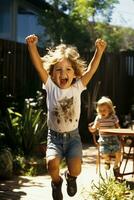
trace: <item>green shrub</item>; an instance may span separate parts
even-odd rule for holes
[[[47,143],[46,142],[47,134],[47,118],[45,105],[45,100],[43,92],[41,92],[37,91],[37,96],[34,98],[25,99],[24,104],[23,112],[21,113],[17,112],[17,108],[15,107],[9,107],[5,110],[5,114],[3,118],[2,114],[0,110],[0,148],[7,147],[11,148],[14,154],[19,154],[27,156],[34,154],[35,154],[35,150],[39,150],[39,146],[38,145]],[[43,156],[45,156],[44,151],[43,149]]]
[[[28,174],[35,175],[42,172],[43,174],[45,167],[43,158],[45,157],[46,148],[47,132],[47,120],[46,109],[44,103],[44,96],[41,92],[37,92],[37,96],[35,99],[29,98],[30,99],[25,99],[23,111],[22,113],[19,113],[15,107],[8,107],[5,111],[4,118],[0,111],[0,150],[4,147],[8,147],[12,150],[14,157],[14,172],[20,174]],[[5,158],[9,156],[3,157],[3,153],[0,159],[0,175],[4,174],[8,166],[10,162],[8,161],[10,160]],[[34,158],[34,165],[32,162],[33,156]]]
[[[26,156],[33,155],[35,152],[36,147],[42,143],[46,143],[47,125],[47,118],[46,113],[44,113],[42,109],[34,107],[34,103],[32,99],[26,99],[25,101],[25,105],[23,113],[21,114],[15,111],[14,112],[14,108],[8,108],[7,111],[6,128],[7,126],[6,136],[8,136],[7,138],[10,142],[9,146],[16,152],[14,153],[20,153],[25,155]]]
[[[47,117],[46,113],[43,113],[43,110],[38,108],[37,109],[33,107],[33,102],[29,102],[31,101],[27,99],[26,102],[23,114],[22,120],[20,125],[21,127],[21,132],[20,134],[22,138],[22,145],[23,151],[25,155],[31,155],[33,154],[35,149],[40,143],[45,142],[46,138],[47,126]]]
[[[134,192],[129,189],[126,185],[126,182],[120,182],[113,177],[112,176],[105,178],[102,177],[102,175],[100,175],[100,181],[98,183],[94,183],[94,181],[91,186],[90,199],[95,200],[130,200],[134,199]]]
[[[14,157],[13,165],[14,169],[14,173],[17,175],[21,175],[32,176],[41,175],[45,173],[46,171],[46,160],[43,158],[32,157],[26,158],[23,156],[22,156],[19,155]]]

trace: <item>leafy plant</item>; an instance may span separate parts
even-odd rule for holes
[[[43,158],[32,157],[26,158],[24,156],[18,155],[19,156],[15,156],[13,162],[13,166],[14,172],[16,175],[20,175],[33,176],[44,174],[46,171],[46,160]]]
[[[13,169],[14,173],[25,175],[37,175],[45,172],[45,165],[44,158],[46,149],[47,127],[47,117],[46,113],[45,100],[43,92],[37,91],[37,95],[35,98],[25,99],[23,112],[21,113],[17,112],[17,108],[13,106],[6,108],[4,118],[0,111],[0,150],[8,146],[12,151],[14,159],[13,160]],[[2,156],[6,154],[1,153],[0,156],[1,160],[8,161],[5,156]],[[6,171],[6,167],[3,167],[5,162],[1,162],[1,169],[4,169],[4,173]],[[8,166],[7,161],[5,166]],[[3,174],[3,172],[0,173]]]
[[[126,182],[120,182],[113,177],[109,176],[111,177],[104,178],[101,174],[100,177],[99,183],[92,183],[91,188],[90,197],[92,197],[92,200],[124,200],[129,200],[134,198],[134,192],[129,189],[126,185]]]
[[[21,138],[19,134],[19,128],[20,130],[19,124],[21,120],[22,115],[20,113],[16,112],[14,107],[10,107],[12,108],[7,108],[4,117],[0,116],[1,119],[0,124],[0,140],[1,148],[8,147],[9,147],[14,151],[18,150],[21,144]]]
[[[40,144],[40,143],[44,141],[45,143],[46,137],[47,123],[47,118],[46,113],[44,113],[42,109],[34,107],[35,105],[36,107],[36,103],[34,103],[32,99],[27,99],[26,101],[21,123],[20,124],[21,130],[20,134],[22,138],[22,146],[24,154],[27,155],[33,154],[33,150],[34,151],[36,146]]]
[[[3,119],[1,116],[0,127],[0,143],[4,144],[5,142],[5,146],[10,147],[15,154],[19,154],[27,156],[34,154],[35,154],[35,149],[41,150],[45,151],[45,147],[47,132],[47,119],[46,112],[44,104],[44,96],[41,92],[37,92],[37,95],[35,99],[29,98],[30,99],[25,99],[23,113],[21,114],[17,112],[15,107],[11,107],[7,108],[5,117]],[[37,147],[40,145],[39,149]],[[46,152],[43,152],[43,156],[44,154]]]

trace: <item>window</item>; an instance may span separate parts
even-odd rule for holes
[[[35,33],[33,34],[39,34],[43,33],[43,27],[38,24],[38,19],[36,13],[33,11],[22,7],[18,7],[17,18],[17,41],[20,42],[24,43],[25,42],[24,40],[27,35]]]
[[[1,0],[0,7],[0,37],[6,39],[10,39],[11,35],[11,8],[10,10],[11,6],[11,3],[10,2],[12,1],[8,0]]]

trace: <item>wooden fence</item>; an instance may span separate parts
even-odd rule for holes
[[[35,91],[41,87],[41,83],[37,74],[31,62],[27,48],[28,47],[24,44],[20,44],[15,42],[4,40],[0,40],[0,93],[4,95],[12,95],[16,98],[20,98],[31,97],[35,94]]]
[[[88,86],[88,90],[84,91],[82,95],[82,105],[80,121],[79,125],[80,135],[84,142],[88,142],[87,141],[91,142],[91,137],[89,134],[88,128],[87,127],[88,123],[93,121],[95,117],[96,112],[95,109],[95,102],[102,96],[107,96],[112,99],[113,102],[116,107],[116,112],[119,118],[121,127],[122,126],[124,126],[126,120],[125,119],[125,115],[127,115],[130,113],[131,107],[134,103],[134,52],[130,51],[126,52],[114,53],[106,53],[104,54],[99,67],[97,71],[94,76],[90,82]],[[134,113],[131,113],[131,117],[133,115],[134,118]],[[90,59],[89,60],[91,59],[92,55],[90,55]]]
[[[94,90],[98,83],[98,91],[96,95],[98,100],[101,96],[107,96],[111,98],[117,108],[117,112],[121,114],[129,112],[131,105],[134,104],[134,52],[130,51],[126,51],[128,52],[112,53],[108,53],[104,54],[103,58],[102,58],[100,66],[97,72],[89,85],[89,94],[91,93],[90,97],[94,95],[93,94]]]
[[[88,86],[88,90],[83,94],[83,98],[84,104],[86,111],[90,111],[89,105],[94,101],[102,96],[109,96],[113,101],[116,106],[119,113],[127,113],[129,110],[131,105],[134,104],[134,52],[128,51],[129,52],[111,53],[105,53],[102,58],[100,66],[92,80]],[[19,44],[15,42],[4,40],[0,40],[0,96],[9,94],[13,95],[16,99],[23,99],[29,97],[33,97],[37,90],[41,89],[41,83],[35,70],[31,62],[27,47],[25,44]],[[92,55],[90,55],[90,60],[91,59]]]

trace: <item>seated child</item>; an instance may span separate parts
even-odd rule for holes
[[[115,176],[119,173],[119,166],[121,158],[121,147],[120,140],[118,136],[106,135],[102,135],[100,130],[102,129],[109,128],[119,128],[119,120],[115,113],[115,110],[112,101],[108,98],[103,96],[97,103],[96,109],[97,113],[97,115],[94,121],[92,126],[89,125],[88,128],[90,132],[95,132],[97,129],[99,132],[99,137],[98,141],[100,146],[100,152],[102,155],[105,161],[105,169],[108,170],[110,169],[110,155],[113,154],[115,155],[115,160],[113,169]]]

